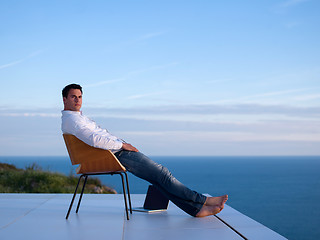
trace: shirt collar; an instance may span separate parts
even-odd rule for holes
[[[62,112],[62,115],[82,115],[82,111],[75,111],[65,110],[60,111]]]

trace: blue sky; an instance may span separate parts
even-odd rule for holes
[[[116,135],[127,140],[147,155],[320,155],[320,131],[320,28],[320,2],[315,0],[251,1],[209,1],[1,1],[0,6],[0,155],[66,155],[60,129],[60,117],[62,108],[61,89],[69,83],[80,83],[84,89],[83,112]]]

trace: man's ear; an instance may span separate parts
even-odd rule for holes
[[[63,97],[63,102],[65,103],[67,99],[66,97]]]

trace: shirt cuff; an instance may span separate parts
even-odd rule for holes
[[[115,150],[121,150],[123,145],[124,144],[120,141],[116,141],[115,144],[114,148],[115,146]]]

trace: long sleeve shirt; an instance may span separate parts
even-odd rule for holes
[[[71,134],[75,136],[87,144],[94,147],[99,148],[110,150],[114,153],[121,150],[123,141],[115,136],[111,134],[105,129],[103,129],[90,119],[82,114],[81,112],[75,111],[62,111],[62,123],[61,128],[63,133],[67,134]]]

